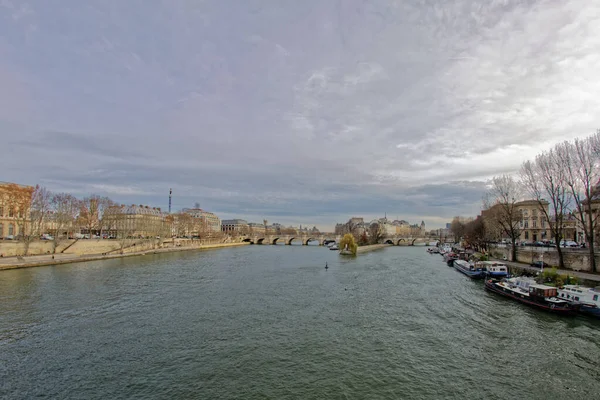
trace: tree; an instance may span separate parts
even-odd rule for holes
[[[371,223],[369,227],[369,243],[372,244],[376,244],[380,242],[383,238],[385,235],[385,228],[384,224],[378,221]]]
[[[52,217],[53,227],[52,231],[53,235],[53,248],[52,252],[54,255],[61,240],[69,237],[69,233],[73,233],[74,225],[81,207],[80,201],[72,195],[67,193],[57,193],[52,196],[50,200],[50,206],[52,213]],[[66,232],[66,236],[62,234]]]
[[[522,165],[520,174],[524,189],[526,190],[531,198],[537,202],[539,210],[553,237],[557,251],[559,262],[559,268],[564,269],[564,259],[560,243],[563,238],[564,226],[564,219],[569,209],[570,200],[569,189],[566,178],[566,173],[560,156],[557,150],[553,149],[537,155],[534,161],[527,161]],[[551,209],[546,208],[550,204]],[[549,202],[545,200],[548,198]]]
[[[476,219],[469,222],[464,225],[464,237],[467,243],[475,249],[479,251],[487,248],[488,239],[485,225],[482,217],[477,217]]]
[[[37,185],[36,186],[32,193],[29,213],[30,223],[29,232],[24,234],[22,238],[24,245],[24,255],[28,255],[29,247],[31,242],[38,239],[44,232],[50,211],[50,203],[51,193],[44,187]]]
[[[492,218],[501,228],[504,233],[510,238],[512,246],[511,251],[511,261],[516,261],[516,241],[519,237],[521,232],[520,225],[522,218],[521,211],[517,205],[518,200],[522,197],[522,189],[517,181],[510,175],[501,175],[493,178],[489,189],[484,200],[484,206],[487,208],[486,213],[488,218]]]
[[[343,237],[340,242],[339,246],[342,251],[349,251],[352,255],[356,255],[357,249],[358,247],[356,243],[353,235],[349,233],[348,233],[343,236]]]
[[[589,253],[589,265],[592,272],[596,272],[596,266],[594,244],[595,240],[594,234],[598,226],[598,214],[597,205],[600,199],[600,191],[597,185],[600,177],[600,131],[585,139],[576,139],[572,142],[563,142],[555,147],[561,159],[561,165],[565,172],[564,176],[565,184],[569,189],[574,205],[574,215],[584,232]]]
[[[114,205],[114,202],[107,197],[103,197],[98,195],[93,194],[88,197],[84,198],[81,203],[81,207],[79,217],[81,223],[86,229],[91,236],[93,231],[98,231],[102,234],[102,220],[105,210]]]
[[[454,217],[451,223],[450,230],[454,236],[456,244],[457,243],[459,243],[461,238],[464,237],[465,233],[465,227],[466,223],[464,219],[458,216],[457,216],[455,217]]]

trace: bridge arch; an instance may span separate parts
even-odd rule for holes
[[[310,237],[308,238],[304,241],[304,245],[309,245],[309,242],[313,241],[317,241],[319,240],[311,237]]]
[[[272,241],[273,246],[274,245],[277,245],[277,241],[279,240],[279,237],[275,237]]]
[[[419,238],[414,238],[411,243],[411,246],[414,246],[415,241]]]
[[[264,238],[259,238],[258,240],[257,238],[256,244],[262,245],[264,240],[266,239]]]
[[[399,238],[401,239],[398,239],[397,244],[399,247],[401,242],[406,242],[404,238]]]
[[[245,238],[244,240],[243,238],[243,242],[248,242],[246,243],[254,244],[253,240],[252,242],[252,239],[249,238]]]
[[[290,237],[288,241],[287,239],[287,245],[292,245],[292,241],[296,238],[295,237],[291,237],[291,239]]]
[[[388,244],[392,245],[394,244],[392,240],[390,239],[386,239],[388,240],[385,240],[384,244]]]

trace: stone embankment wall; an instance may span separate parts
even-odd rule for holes
[[[108,239],[81,239],[76,241],[72,240],[61,241],[55,253],[62,253],[65,248],[64,254],[88,255],[95,254],[120,254],[121,245],[121,241]],[[203,240],[177,239],[170,239],[162,241],[158,240],[141,240],[133,239],[125,241],[123,252],[125,254],[149,250],[175,248],[200,248],[207,245],[223,244],[225,239]],[[0,241],[0,254],[4,257],[10,257],[24,254],[24,243],[16,241]],[[39,255],[52,253],[52,243],[49,241],[35,241],[30,244],[28,255]]]
[[[376,245],[359,246],[357,250],[357,254],[365,253],[368,252],[380,249],[391,246],[392,245],[386,244],[374,244]]]
[[[552,266],[559,266],[558,253],[555,249],[539,247],[539,248],[523,246],[519,246],[517,250],[517,261],[529,264],[535,261],[542,260],[543,253],[543,261]],[[565,268],[571,270],[589,272],[590,270],[588,263],[589,259],[588,249],[579,249],[563,248],[563,252]],[[510,261],[510,247],[499,247],[492,248],[490,252],[494,257],[502,259],[505,255]],[[600,266],[600,254],[596,256],[596,263]],[[596,250],[598,254],[600,250]]]

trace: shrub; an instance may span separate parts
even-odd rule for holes
[[[542,274],[543,282],[555,282],[558,277],[558,271],[556,267],[552,267],[551,269],[545,269]]]

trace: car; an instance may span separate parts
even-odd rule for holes
[[[531,262],[530,266],[538,268],[550,268],[550,265],[547,263],[543,261],[536,261],[532,263]]]
[[[15,239],[14,235],[8,235],[3,239],[8,240],[15,240]]]
[[[48,240],[50,241],[55,239],[51,236],[52,235],[47,234],[44,234],[41,236],[41,240]]]
[[[562,248],[563,247],[579,247],[578,243],[574,241],[564,240],[562,240],[560,244]]]

